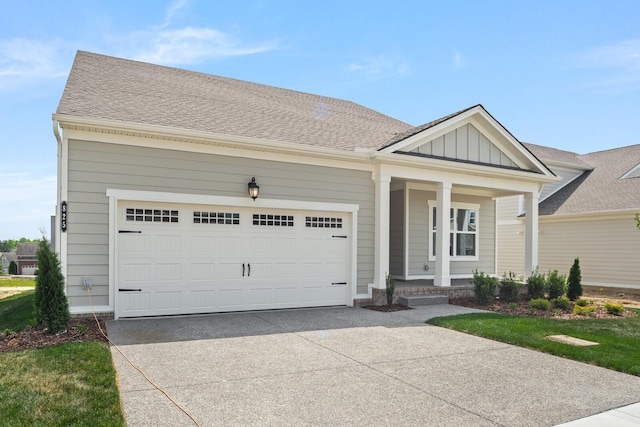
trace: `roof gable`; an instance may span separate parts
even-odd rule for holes
[[[477,105],[417,127],[396,136],[386,142],[379,151],[389,153],[408,154],[482,164],[495,167],[505,167],[539,173],[553,177],[553,173],[505,128],[486,111],[482,105]]]

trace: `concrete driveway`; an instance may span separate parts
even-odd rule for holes
[[[640,378],[424,324],[428,317],[474,311],[466,308],[444,305],[393,313],[381,313],[357,308],[338,308],[258,312],[107,322],[108,334],[134,363],[194,416],[202,426],[257,425],[303,425],[540,426],[559,424],[640,401]],[[112,347],[125,415],[129,426],[191,426],[193,422],[123,360],[122,356]]]

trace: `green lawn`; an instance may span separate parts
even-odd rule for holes
[[[7,330],[16,331],[20,331],[30,324],[30,322],[34,317],[34,301],[35,291],[29,290],[6,298],[0,299],[0,332]]]
[[[109,349],[107,345],[101,342],[87,342],[83,343],[70,343],[48,348],[0,354],[0,426],[126,426],[120,406],[119,395]]]
[[[35,287],[35,281],[30,279],[0,279],[0,288],[13,287]]]
[[[0,426],[126,426],[121,408],[115,373],[109,348],[104,342],[75,342],[47,348],[4,353],[0,353]],[[0,333],[6,330],[19,331],[28,325],[33,315],[33,305],[34,291],[25,291],[20,294],[0,300]]]
[[[640,316],[632,318],[604,319],[565,320],[542,318],[510,316],[496,313],[476,313],[456,316],[433,318],[428,323],[491,339],[572,359],[635,375],[640,377],[640,357],[638,357],[640,346]],[[567,335],[599,343],[597,346],[579,347],[551,341],[545,338],[549,335]]]

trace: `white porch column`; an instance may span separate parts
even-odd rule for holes
[[[538,193],[526,193],[525,198],[525,274],[529,275],[539,266],[538,261],[538,203],[539,197]]]
[[[382,174],[379,170],[374,174],[375,188],[375,226],[374,275],[373,284],[374,288],[382,289],[386,289],[386,275],[389,271],[389,244],[390,222],[390,176]]]
[[[451,183],[445,182],[440,182],[436,185],[437,191],[436,236],[436,269],[434,283],[435,286],[451,286],[450,269],[450,219],[451,197]]]

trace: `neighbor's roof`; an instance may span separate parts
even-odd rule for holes
[[[595,212],[640,209],[640,177],[633,177],[621,178],[628,172],[640,164],[640,144],[630,146],[591,153],[583,155],[566,152],[574,155],[577,163],[586,165],[592,170],[587,170],[579,177],[542,202],[539,211],[539,215],[568,214],[574,214]],[[540,146],[528,147],[544,161],[552,161],[537,150]]]
[[[156,125],[229,135],[249,137],[349,150],[357,148],[376,148],[397,133],[404,132],[412,126],[352,102],[217,76],[80,51],[77,54],[56,113],[63,115]]]
[[[554,162],[574,166],[580,169],[588,170],[593,167],[584,162],[579,154],[568,151],[561,150],[549,147],[528,143],[524,143],[522,144],[539,159],[545,162],[553,163]]]
[[[19,243],[17,246],[16,252],[16,256],[21,257],[35,257],[37,253],[39,245],[40,244],[34,243]]]

